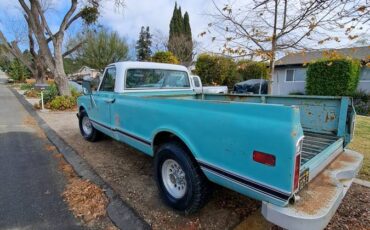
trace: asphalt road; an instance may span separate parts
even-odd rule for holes
[[[30,116],[10,90],[0,82],[0,229],[82,229],[81,224],[73,216],[64,202],[61,196],[66,182],[63,175],[59,172],[57,159],[53,159],[53,152],[46,147],[52,145],[46,138],[41,136],[39,131],[35,125],[30,124]]]

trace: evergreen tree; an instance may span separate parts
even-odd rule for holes
[[[190,65],[193,57],[193,44],[190,23],[189,15],[186,11],[183,17],[181,7],[177,7],[177,3],[175,3],[175,7],[173,13],[170,23],[169,39],[168,44],[168,50],[172,52],[175,56],[179,58],[182,64],[186,65]]]
[[[149,61],[152,53],[151,49],[152,41],[151,42],[152,34],[151,36],[149,27],[144,28],[142,25],[139,37],[139,39],[136,44],[137,60],[140,61]]]
[[[185,12],[184,17],[184,33],[189,40],[192,40],[192,36],[190,24],[188,12]]]

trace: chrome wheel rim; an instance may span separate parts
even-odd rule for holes
[[[185,194],[187,189],[187,185],[185,175],[185,173],[182,168],[176,161],[171,159],[166,159],[168,160],[165,160],[162,166],[162,180],[164,185],[166,189],[170,195],[177,199],[182,198]]]
[[[92,132],[92,125],[88,117],[86,116],[84,116],[82,120],[82,128],[84,132],[86,135],[90,135]]]

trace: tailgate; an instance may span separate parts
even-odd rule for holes
[[[282,227],[288,229],[323,229],[329,222],[342,200],[351,185],[353,180],[360,169],[362,164],[363,156],[356,152],[346,149],[339,154],[339,156],[302,190],[296,195],[295,203],[284,207],[280,207],[263,201],[262,212],[263,216],[269,221]]]

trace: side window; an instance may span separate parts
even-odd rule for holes
[[[292,69],[287,69],[286,72],[286,81],[289,82],[293,82],[294,80],[294,70]]]
[[[114,68],[108,68],[105,73],[103,77],[103,78],[99,91],[104,91],[113,92],[115,87],[116,71],[116,69]]]
[[[200,87],[200,82],[198,77],[194,77],[193,79],[194,81],[195,87]]]

